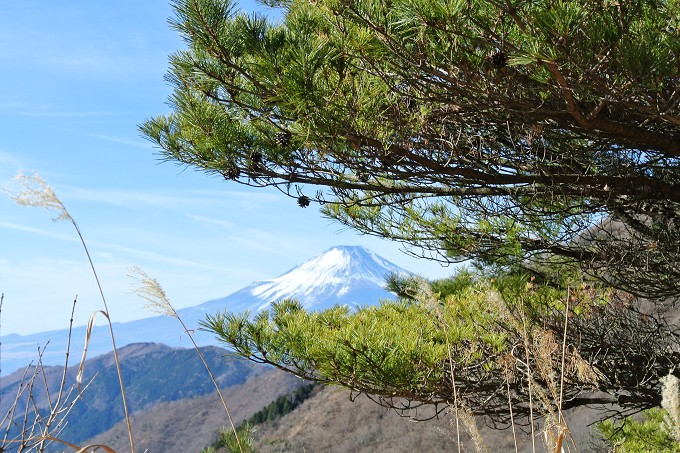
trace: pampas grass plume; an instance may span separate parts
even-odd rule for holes
[[[665,421],[670,433],[676,441],[680,442],[680,379],[670,373],[661,379],[662,387],[661,397],[662,395],[661,407],[667,411],[668,417]]]
[[[134,294],[147,301],[145,308],[156,313],[177,318],[178,316],[176,311],[170,302],[163,288],[155,278],[150,277],[147,273],[137,266],[132,266],[128,272],[128,276],[133,282],[131,286]]]
[[[60,221],[64,220],[73,221],[71,216],[61,201],[56,195],[51,187],[39,173],[34,173],[31,177],[20,172],[15,175],[14,180],[20,185],[22,189],[16,192],[6,189],[8,196],[21,206],[40,207],[56,213],[57,217],[53,218],[54,221]]]

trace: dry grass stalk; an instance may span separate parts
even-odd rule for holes
[[[536,452],[534,425],[534,406],[537,402],[545,421],[543,432],[547,449],[556,452],[565,451],[567,441],[575,448],[574,440],[564,417],[562,409],[564,401],[565,381],[569,375],[575,375],[578,381],[596,385],[601,375],[599,371],[583,359],[576,348],[569,348],[568,337],[572,301],[577,305],[581,302],[591,303],[593,298],[598,295],[592,291],[576,291],[569,285],[564,304],[562,331],[562,340],[558,343],[556,331],[539,327],[529,328],[529,322],[524,311],[520,309],[510,322],[520,334],[522,340],[515,347],[524,346],[524,353],[522,359],[512,351],[511,358],[517,365],[500,363],[506,374],[506,390],[511,411],[510,378],[516,367],[524,372],[528,390],[529,411],[532,433],[532,450]]]
[[[103,311],[96,311],[90,315],[86,329],[85,339],[82,354],[81,360],[79,365],[76,377],[76,381],[79,387],[82,385],[83,377],[89,344],[97,314],[101,314],[108,319],[107,313]]]
[[[566,370],[567,341],[569,312],[569,306],[570,292],[568,287],[566,300],[565,302],[563,338],[561,352],[561,366],[560,379],[559,396],[558,411],[559,416],[558,420],[561,424],[564,420],[562,409],[564,394],[564,381]]]
[[[532,388],[533,378],[531,373],[530,358],[529,335],[527,331],[527,326],[526,317],[523,310],[521,314],[522,327],[522,331],[524,342],[525,362],[528,388],[530,424],[531,428],[532,452],[536,453],[534,420],[533,407],[533,395]]]
[[[58,221],[65,220],[70,222],[75,229],[86,255],[91,270],[95,279],[104,308],[103,312],[107,319],[120,388],[131,451],[135,452],[134,442],[123,378],[112,324],[110,318],[110,312],[102,286],[86,243],[78,225],[65,206],[45,180],[37,172],[32,176],[27,176],[20,172],[14,178],[22,189],[16,192],[6,191],[10,197],[19,205],[25,206],[40,207],[54,212],[58,215],[53,220]],[[86,355],[86,349],[83,354],[82,368]]]
[[[164,290],[157,280],[151,277],[139,267],[133,267],[129,270],[128,275],[133,281],[133,292],[143,299],[147,301],[146,308],[160,314],[176,318],[189,338],[193,345],[210,377],[222,403],[228,418],[240,451],[243,453],[243,447],[226,401],[212,372],[200,349],[193,338],[192,332],[185,324],[169,300]]]
[[[454,413],[455,421],[456,437],[458,452],[461,453],[462,449],[460,434],[459,418],[459,402],[458,402],[456,385],[454,369],[453,359],[448,339],[448,334],[447,332],[446,337],[449,354],[450,374],[454,397]]]
[[[483,438],[476,424],[476,422],[471,410],[468,407],[461,405],[460,415],[463,422],[467,430],[470,435],[477,452],[482,453],[488,453],[489,450],[485,443]]]
[[[661,379],[662,389],[661,397],[662,395],[661,407],[666,410],[668,415],[664,420],[668,431],[677,442],[680,442],[680,379],[669,373],[669,374]]]
[[[18,384],[12,404],[0,422],[0,427],[4,427],[4,435],[0,443],[0,451],[6,451],[11,448],[15,452],[32,451],[43,452],[49,445],[55,441],[63,442],[58,437],[66,425],[70,413],[79,399],[81,394],[75,391],[75,386],[66,389],[66,374],[69,359],[72,334],[73,317],[76,301],[74,299],[67,340],[67,346],[61,378],[56,392],[52,392],[48,384],[47,375],[41,359],[47,347],[38,348],[38,357],[36,365],[30,364],[25,368],[24,373]],[[35,396],[41,384],[47,400],[47,415],[44,408],[38,407]],[[91,379],[82,390],[86,390],[92,382]]]
[[[430,285],[423,279],[418,277],[414,280],[416,288],[414,290],[414,299],[428,308],[436,315],[444,330],[447,348],[449,356],[449,369],[454,398],[453,404],[454,414],[454,420],[456,435],[456,441],[458,453],[462,453],[462,446],[460,432],[460,420],[458,395],[457,391],[455,375],[455,364],[449,339],[449,332],[448,325],[441,312],[439,302],[434,294]]]
[[[461,431],[460,422],[462,421],[470,436],[478,452],[489,452],[477,427],[471,411],[459,400],[456,382],[455,367],[455,363],[449,337],[449,327],[442,312],[440,302],[428,282],[424,278],[416,277],[410,280],[410,285],[406,290],[413,299],[427,308],[436,316],[444,331],[447,349],[449,353],[449,372],[454,400],[452,404],[454,419],[452,423],[455,428],[457,449],[459,453],[463,452],[463,445],[461,441]],[[492,303],[500,303],[500,297],[494,293],[490,292],[487,295]]]
[[[544,431],[547,448],[556,452],[564,452],[566,435],[574,444],[573,437],[562,412],[565,377],[570,374],[575,374],[580,381],[596,384],[599,377],[597,371],[581,357],[576,349],[569,351],[567,339],[570,311],[571,287],[568,287],[564,310],[564,322],[562,342],[558,345],[553,332],[537,329],[532,332],[533,353],[536,361],[536,367],[542,379],[546,384],[546,389],[542,388],[535,383],[533,387],[539,400],[543,403],[546,411]],[[557,366],[558,354],[559,352],[559,368]],[[556,383],[556,373],[560,381]]]
[[[519,449],[517,437],[511,393],[510,381],[513,377],[515,369],[515,359],[511,354],[507,354],[502,356],[499,362],[499,365],[505,379],[508,402],[509,413],[513,438],[513,442],[516,453],[518,453]]]
[[[558,414],[558,423],[559,429],[556,441],[555,442],[555,453],[561,453],[563,450],[563,444],[565,433],[571,433],[565,419],[562,411],[564,394],[564,381],[567,370],[566,366],[567,344],[568,325],[569,315],[570,288],[568,286],[567,290],[567,294],[565,302],[564,321],[563,338],[561,350],[560,380],[559,387]]]
[[[457,446],[459,453],[462,451],[460,420],[464,424],[478,452],[488,452],[488,448],[476,425],[474,416],[468,407],[461,402],[458,397],[455,374],[455,363],[449,338],[449,327],[441,311],[441,306],[430,285],[423,279],[418,279],[420,289],[418,292],[419,297],[417,300],[432,310],[438,318],[444,330],[447,348],[449,355],[449,370],[453,392],[454,400],[453,404]],[[491,303],[497,303],[500,301],[499,297],[493,298],[494,294],[488,293],[487,295]]]

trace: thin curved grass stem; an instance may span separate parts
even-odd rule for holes
[[[201,351],[183,320],[178,316],[176,316],[185,332],[188,336],[199,356],[211,379],[222,403],[229,420],[230,424],[238,445],[240,452],[244,452],[233,420],[229,409],[227,403],[211,370]]]
[[[87,256],[88,261],[96,282],[105,310],[113,349],[114,359],[118,376],[127,427],[129,440],[132,453],[134,453],[135,449],[130,416],[126,398],[125,390],[115,338],[107,302],[95,267],[87,246],[82,234],[77,224],[73,218],[69,216],[69,219],[75,228]]]

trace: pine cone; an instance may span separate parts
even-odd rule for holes
[[[226,179],[235,180],[239,178],[241,173],[240,169],[237,167],[232,167],[227,170],[227,171],[225,175],[224,175]]]
[[[255,172],[260,171],[264,168],[263,161],[263,157],[261,153],[254,151],[249,157],[249,162],[247,168],[250,171]]]
[[[489,58],[492,66],[497,69],[503,69],[507,64],[509,59],[508,55],[501,51],[497,51],[491,53]]]
[[[253,152],[250,156],[250,160],[251,160],[253,164],[260,164],[262,163],[262,159],[263,157],[261,153],[257,152]]]
[[[275,134],[275,142],[277,146],[284,147],[290,145],[291,141],[292,135],[289,131],[283,131],[285,132],[280,132]]]
[[[367,183],[369,180],[369,174],[363,171],[359,171],[355,173],[357,178],[360,182]]]
[[[310,204],[310,199],[306,196],[302,195],[298,197],[297,202],[300,207],[305,208],[309,206]]]

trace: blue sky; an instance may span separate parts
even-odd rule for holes
[[[100,274],[113,321],[124,321],[150,316],[140,299],[130,294],[127,268],[137,265],[159,280],[176,308],[194,305],[232,293],[255,280],[272,278],[335,245],[363,245],[399,265],[430,277],[450,275],[451,270],[427,261],[408,258],[395,243],[359,235],[321,217],[316,207],[302,209],[276,191],[248,188],[167,163],[160,163],[152,145],[139,136],[137,126],[146,118],[169,111],[166,101],[171,89],[164,79],[169,54],[183,45],[179,36],[167,24],[172,11],[168,0],[67,1],[61,2],[25,0],[3,2],[0,18],[0,182],[6,187],[18,170],[28,174],[38,172],[48,181],[80,226]],[[1,317],[2,335],[13,333],[23,334],[67,327],[72,300],[78,296],[75,325],[85,324],[91,313],[102,308],[86,259],[71,224],[51,221],[52,214],[35,208],[18,207],[4,194],[0,198],[0,290],[5,296]],[[242,2],[243,9],[252,10],[260,5]]]

